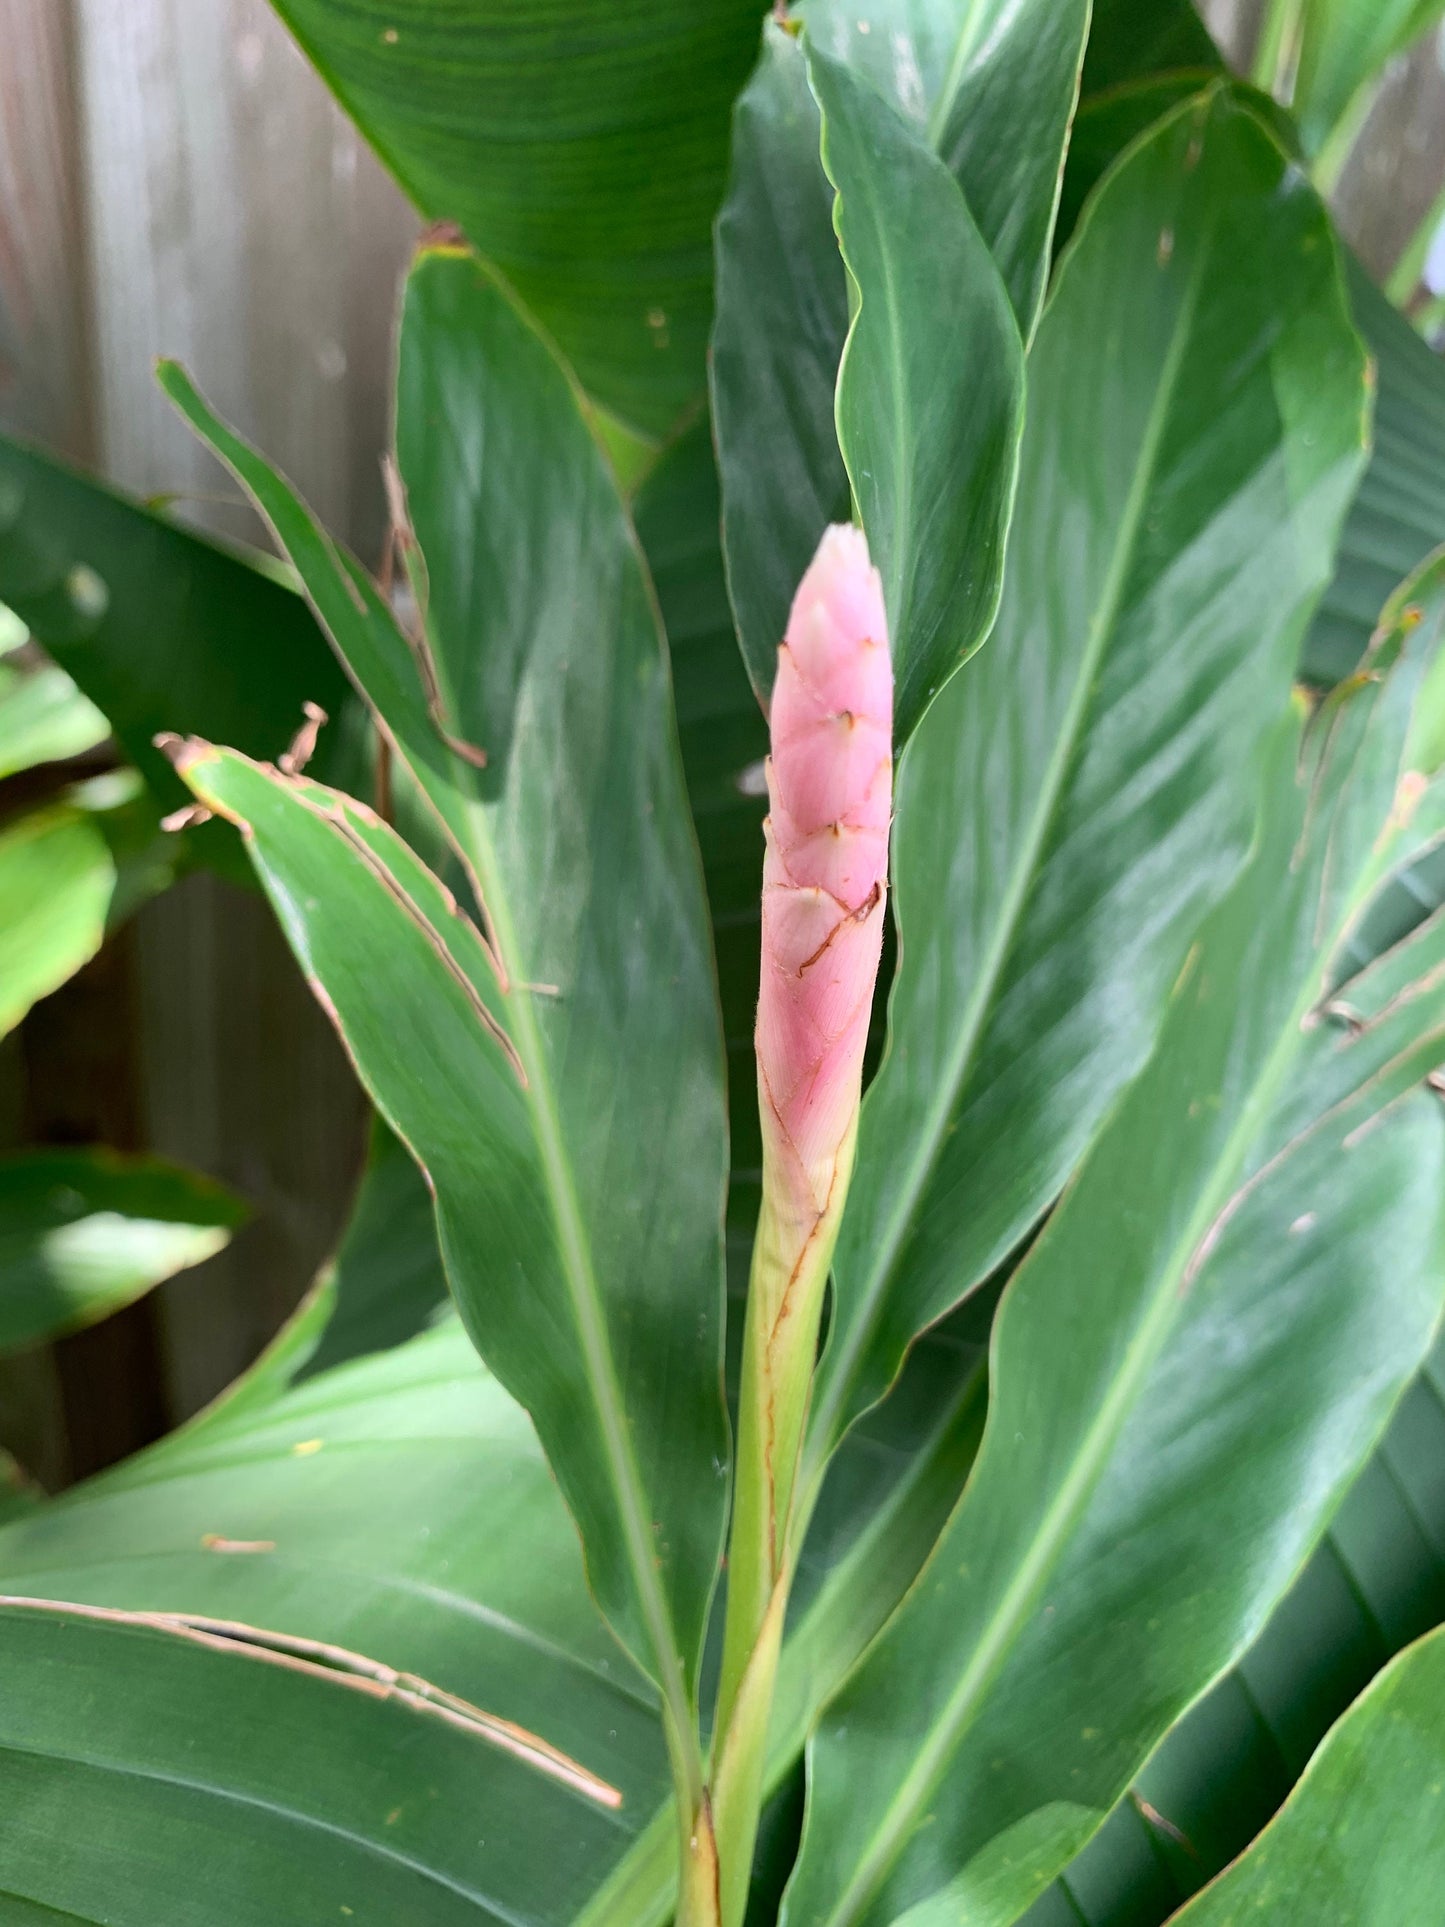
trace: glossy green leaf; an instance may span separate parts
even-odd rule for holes
[[[723,487],[728,578],[745,660],[760,695],[767,695],[792,593],[827,521],[847,518],[851,489],[837,439],[853,456],[853,484],[876,556],[893,547],[885,565],[896,654],[932,660],[935,682],[985,634],[997,583],[988,556],[1006,520],[1013,451],[997,450],[992,472],[985,454],[1005,415],[1017,433],[1017,346],[1001,319],[1000,284],[1011,294],[1022,333],[1031,333],[1041,295],[1084,25],[1082,5],[979,6],[964,10],[926,0],[874,0],[859,9],[817,0],[804,11],[824,88],[846,114],[830,150],[843,234],[863,308],[854,367],[834,420],[834,390],[849,317],[847,283],[829,230],[827,182],[818,163],[819,123],[799,45],[776,26],[765,30],[762,63],[737,105],[730,189],[718,222],[718,313],[713,342],[712,399]],[[889,344],[898,350],[885,375],[919,412],[915,423],[864,386],[884,377]],[[958,570],[951,586],[935,577],[915,610],[902,586],[919,572]],[[929,676],[905,693],[899,735],[913,727]],[[966,198],[963,216],[942,183],[951,168]],[[926,542],[915,523],[925,512],[939,518]],[[1002,281],[989,271],[979,236],[995,256]],[[930,142],[946,165],[928,165]]]
[[[1296,726],[1278,733],[1269,758],[1263,842],[1239,885],[1211,919],[1175,990],[1160,1042],[1009,1287],[994,1328],[990,1419],[969,1487],[923,1578],[828,1714],[815,1747],[808,1828],[786,1915],[788,1927],[950,1920],[965,1895],[989,1891],[988,1921],[1014,1918],[1096,1826],[1170,1723],[1250,1640],[1321,1530],[1427,1348],[1440,1313],[1445,1253],[1445,1116],[1423,1080],[1445,1057],[1445,930],[1385,958],[1350,988],[1365,1021],[1342,1032],[1312,1019],[1329,988],[1331,956],[1386,868],[1416,848],[1423,822],[1395,804],[1419,785],[1409,763],[1412,703],[1441,628],[1445,588],[1437,569],[1426,624],[1401,607],[1368,679],[1329,702],[1302,745]]]
[[[1326,217],[1260,125],[1219,91],[1179,109],[1114,173],[1079,233],[1030,355],[1030,412],[1001,613],[990,643],[938,700],[902,761],[891,865],[903,960],[891,1000],[889,1055],[864,1105],[858,1159],[835,1259],[836,1319],[815,1400],[813,1460],[819,1463],[846,1423],[886,1388],[913,1336],[999,1265],[1049,1205],[1152,1043],[1168,990],[1204,911],[1231,883],[1254,835],[1256,761],[1263,733],[1285,698],[1303,624],[1330,571],[1332,542],[1362,458],[1362,362],[1345,310]]]
[[[710,224],[723,187],[728,111],[754,54],[760,9],[749,0],[697,0],[664,14],[643,0],[562,0],[539,12],[492,0],[431,0],[399,10],[385,0],[273,0],[277,9],[333,91],[421,210],[432,219],[456,221],[519,292],[565,350],[587,389],[625,420],[649,431],[665,429],[702,385],[704,348],[710,315]]]
[[[526,1417],[485,1372],[454,1320],[408,1345],[284,1389],[263,1368],[190,1428],[0,1532],[0,1593],[71,1603],[0,1610],[6,1686],[0,1732],[6,1823],[0,1835],[0,1914],[26,1903],[112,1927],[350,1919],[413,1927],[517,1921],[560,1927],[658,1802],[667,1777],[654,1693],[619,1650],[587,1596],[576,1539]]]
[[[199,751],[187,765],[187,778],[208,805],[244,825],[250,851],[295,950],[324,996],[377,1107],[425,1168],[436,1193],[442,1259],[479,1342],[553,1424],[564,1400],[572,1437],[556,1454],[560,1481],[581,1523],[599,1591],[656,1665],[665,1666],[647,1643],[669,1637],[662,1583],[637,1601],[630,1564],[637,1556],[613,1522],[637,1498],[614,1482],[639,1475],[606,1430],[612,1417],[583,1320],[599,1308],[578,1303],[538,1128],[501,1016],[502,999],[480,936],[394,835],[357,805],[315,785],[291,783],[227,752]],[[660,1572],[671,1547],[654,1537]]]
[[[330,781],[348,780],[359,767],[342,716],[347,703],[346,683],[305,604],[277,575],[205,540],[32,449],[0,438],[0,599],[18,613],[38,641],[105,717],[165,811],[189,800],[152,738],[160,731],[200,734],[269,758],[282,753],[301,722],[303,702],[316,700],[334,720],[322,734],[313,768]],[[217,829],[195,837],[195,854],[233,874],[249,875],[229,833]]]
[[[760,880],[766,798],[762,775],[769,735],[737,648],[720,547],[720,498],[709,426],[705,419],[668,451],[635,499],[634,510],[668,637],[681,751],[692,817],[698,836],[711,917],[724,1023],[731,1145],[727,1239],[729,1386],[735,1389],[752,1240],[760,1196],[761,1146],[757,1108],[751,1097],[756,1080],[753,1034],[760,966]]]
[[[423,561],[428,634],[441,683],[466,739],[485,746],[489,764],[474,777],[467,850],[513,992],[518,1046],[541,1103],[550,1102],[590,1244],[632,1450],[641,1468],[648,1553],[634,1546],[632,1560],[659,1560],[686,1660],[697,1654],[717,1564],[729,1457],[722,1406],[722,1213],[728,1167],[721,1034],[703,880],[684,787],[667,657],[640,546],[560,368],[471,259],[439,253],[418,263],[409,285],[400,356],[396,449]],[[557,1423],[569,1432],[575,1421],[565,1399]]]
[[[38,1342],[102,1318],[174,1274],[221,1250],[246,1213],[236,1196],[206,1178],[155,1159],[128,1158],[100,1149],[39,1151],[0,1159],[0,1350]]]
[[[833,193],[820,161],[821,122],[800,43],[772,22],[764,30],[761,63],[736,103],[730,185],[717,222],[717,305],[710,364],[711,400],[722,488],[728,587],[747,671],[762,700],[770,692],[791,598],[826,525],[851,517],[850,485],[837,440],[834,405],[838,368],[849,322],[847,281],[832,225]]]
[[[1309,0],[1299,14],[1298,38],[1290,50],[1292,75],[1291,102],[1307,152],[1314,156],[1326,148],[1332,135],[1358,125],[1361,102],[1390,59],[1424,33],[1442,14],[1441,0]]]
[[[1375,395],[1370,456],[1340,536],[1336,570],[1303,644],[1301,667],[1308,679],[1329,683],[1349,674],[1360,661],[1382,606],[1397,584],[1445,539],[1445,366],[1368,277],[1355,258],[1346,253],[1345,266],[1352,317],[1373,358]],[[1197,90],[1198,71],[1163,72],[1083,102],[1076,119],[1059,218],[1060,234],[1070,234],[1090,192],[1124,148],[1161,116]],[[1289,118],[1256,91],[1236,85],[1238,98],[1267,121],[1287,151],[1296,151],[1299,139]]]
[[[1445,365],[1378,290],[1358,263],[1350,258],[1348,282],[1354,318],[1374,360],[1376,384],[1373,443],[1370,459],[1342,531],[1337,571],[1308,636],[1303,659],[1305,672],[1320,680],[1335,681],[1358,664],[1381,608],[1395,586],[1445,540]]]
[[[0,826],[0,1036],[20,1021],[32,1004],[59,987],[97,952],[106,935],[148,897],[170,885],[180,853],[175,839],[160,831],[155,807],[133,770],[106,772],[67,789],[57,799]]]
[[[1026,1917],[1031,1927],[1154,1927],[1248,1845],[1276,1810],[1326,1731],[1392,1654],[1445,1618],[1445,1345],[1440,1340],[1403,1398],[1380,1445],[1346,1497],[1322,1543],[1246,1655],[1172,1731],[1098,1835]],[[1384,888],[1342,948],[1340,978],[1357,978],[1376,958],[1413,936],[1445,904],[1445,847],[1428,850]]]
[[[38,664],[22,670],[0,662],[0,779],[25,769],[78,756],[104,742],[111,732],[106,718],[80,692],[67,674],[53,664]]]
[[[116,875],[110,849],[89,812],[61,802],[0,827],[0,1036],[18,1024],[32,1004],[60,986],[96,953],[103,939]]]
[[[1026,1917],[1029,1927],[1160,1927],[1179,1905],[1245,1848],[1275,1812],[1328,1728],[1394,1653],[1445,1616],[1445,1348],[1439,1344],[1397,1409],[1381,1445],[1348,1494],[1325,1539],[1243,1660],[1172,1730],[1100,1833]]]
[[[343,1240],[326,1274],[337,1303],[318,1345],[301,1375],[310,1376],[401,1343],[423,1331],[449,1302],[448,1284],[437,1243],[433,1202],[424,1177],[403,1144],[375,1118],[366,1166]]]
[[[679,1724],[716,1570],[728,1459],[721,1398],[721,1221],[726,1162],[721,1053],[704,896],[680,773],[666,662],[637,542],[565,371],[474,259],[447,247],[425,252],[410,277],[400,354],[397,448],[419,550],[411,554],[427,642],[404,636],[365,574],[321,533],[281,480],[213,417],[175,369],[165,375],[171,394],[257,499],[297,566],[333,640],[449,832],[474,883],[500,974],[466,925],[467,975],[509,1037],[522,1078],[455,982],[450,992],[458,1048],[491,1065],[490,1081],[433,1089],[403,1047],[393,1011],[403,980],[383,989],[364,937],[322,886],[334,831],[275,787],[266,792],[322,867],[300,897],[279,883],[292,942],[314,961],[324,922],[328,963],[313,962],[383,1112],[432,1173],[445,1222],[459,1212],[471,1228],[442,1234],[454,1290],[499,1374],[533,1414],[581,1526],[598,1595],[637,1652],[663,1673]],[[332,876],[368,896],[363,921],[404,910],[380,903],[387,886],[330,858]],[[266,849],[269,866],[303,860],[289,829]],[[513,1288],[500,1295],[492,1284],[499,1243],[511,1252]],[[403,972],[447,970],[413,941]],[[347,1004],[327,975],[345,972]]]
[[[953,0],[864,0],[862,5],[835,0],[806,0],[800,11],[813,42],[858,73],[919,127],[962,187],[975,220],[997,263],[1024,338],[1031,336],[1044,297],[1055,206],[1089,19],[1088,0],[992,0],[961,7]]]
[[[956,181],[946,167],[869,86],[816,47],[809,51],[809,78],[822,112],[822,160],[836,193],[834,219],[857,305],[839,369],[836,404],[837,436],[872,556],[882,576],[893,660],[896,739],[905,742],[938,689],[988,634],[998,602],[1023,408],[1022,345],[1005,289]]]
[[[1431,1918],[1445,1884],[1445,1786],[1440,1769],[1445,1747],[1445,1633],[1443,1629],[1416,1643],[1393,1662],[1331,1732],[1282,1812],[1245,1856],[1176,1917],[1180,1927],[1225,1927],[1266,1919],[1275,1927],[1310,1927],[1326,1919],[1348,1920],[1352,1927],[1394,1927]]]
[[[1169,69],[1191,69],[1200,74],[1220,70],[1219,55],[1191,0],[1093,0],[1081,85],[1083,99]]]

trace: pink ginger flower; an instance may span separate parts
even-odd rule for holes
[[[882,942],[892,787],[892,670],[881,584],[861,529],[842,524],[828,529],[793,601],[771,701],[771,747],[762,907],[762,969],[756,1035],[761,1112],[775,1205],[806,1238],[840,1188],[840,1154],[850,1147],[859,1104],[861,1069]]]
[[[762,1203],[753,1254],[745,1333],[725,1634],[716,1723],[718,1753],[710,1798],[719,1838],[731,1843],[719,1876],[724,1927],[735,1927],[745,1908],[767,1729],[795,1546],[794,1487],[814,1368],[819,1316],[854,1157],[863,1057],[882,941],[891,804],[892,672],[881,584],[860,529],[837,525],[827,530],[794,598],[770,705],[771,744],[762,903],[762,962],[756,1038],[764,1159]]]

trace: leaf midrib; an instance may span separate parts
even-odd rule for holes
[[[659,1685],[675,1726],[674,1741],[686,1746],[693,1731],[689,1700],[667,1600],[659,1579],[646,1522],[650,1514],[629,1434],[588,1237],[559,1114],[548,1060],[528,988],[532,971],[519,968],[520,946],[487,818],[487,806],[477,793],[474,772],[453,756],[454,785],[463,798],[471,834],[472,857],[507,980],[503,996],[515,1044],[528,1076],[525,1097],[542,1163],[558,1247],[603,1440],[609,1479],[623,1528],[629,1563],[660,1678]],[[447,713],[459,715],[446,652],[434,647],[431,655]]]
[[[935,106],[926,124],[929,146],[937,150],[962,87],[970,58],[974,51],[985,0],[969,0],[964,16],[960,23],[948,69]]]
[[[1208,232],[1202,239],[1169,346],[1097,610],[1088,635],[1075,684],[1002,909],[973,994],[966,1005],[955,1048],[951,1050],[915,1156],[881,1236],[869,1245],[875,1257],[860,1299],[860,1313],[838,1333],[834,1365],[825,1364],[814,1430],[813,1461],[819,1468],[851,1420],[838,1418],[876,1327],[876,1313],[890,1282],[924,1191],[933,1176],[978,1045],[1037,874],[1039,859],[1093,698],[1095,677],[1118,619],[1124,589],[1191,330],[1212,238]]]

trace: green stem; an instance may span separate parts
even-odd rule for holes
[[[710,1804],[705,1794],[693,1810],[678,1805],[680,1828],[678,1864],[679,1875],[674,1927],[721,1927],[720,1899],[717,1849]]]
[[[1382,83],[1380,77],[1372,77],[1359,86],[1324,141],[1311,169],[1312,177],[1320,194],[1326,197],[1333,193],[1346,167],[1378,97]]]
[[[763,1198],[754,1246],[746,1318],[722,1666],[714,1731],[712,1814],[719,1864],[722,1927],[741,1927],[762,1798],[763,1773],[781,1637],[799,1537],[794,1497],[802,1437],[812,1386],[821,1309],[856,1143],[856,1118],[839,1153],[826,1207],[816,1218],[799,1211],[797,1185],[780,1174],[765,1151]]]

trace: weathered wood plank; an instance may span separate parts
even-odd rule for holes
[[[64,0],[0,0],[0,305],[0,418],[12,430],[39,438],[61,453],[83,460],[95,455],[86,333],[87,287],[79,176],[80,145],[72,80],[73,44],[71,12]]]

